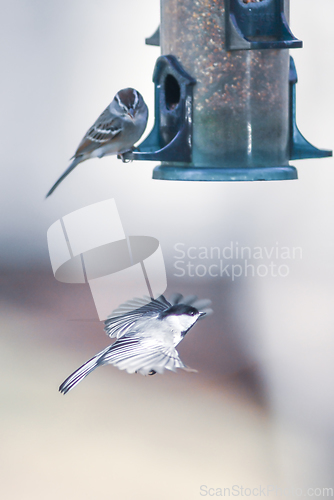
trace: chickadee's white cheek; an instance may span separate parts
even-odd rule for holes
[[[195,317],[193,316],[183,315],[185,316],[179,316],[179,324],[181,328],[182,331],[188,330],[194,323],[195,321]]]
[[[194,316],[190,316],[192,317],[188,317],[184,318],[185,322],[184,320],[184,329],[186,330],[190,328],[195,322],[196,321],[196,317]]]

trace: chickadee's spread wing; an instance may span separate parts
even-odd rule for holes
[[[131,374],[136,372],[146,376],[151,372],[163,373],[165,369],[173,371],[177,368],[181,368],[188,371],[194,371],[186,366],[181,360],[175,348],[167,346],[157,343],[153,343],[151,339],[145,339],[131,335],[126,335],[115,342],[108,351],[104,353],[100,359],[99,364],[111,364],[121,370],[125,370]]]
[[[152,299],[147,304],[147,299],[133,299],[124,303],[115,310],[105,322],[105,327],[104,329],[107,335],[112,338],[114,337],[119,338],[123,336],[131,330],[135,328],[137,321],[144,318],[149,318],[150,316],[154,316],[168,309],[172,305],[165,299],[164,295],[156,299]]]
[[[163,295],[160,295],[157,299],[153,299],[147,296],[140,298],[134,298],[129,300],[122,304],[116,309],[112,313],[108,318],[111,318],[125,314],[134,312],[138,310],[145,312],[159,312],[168,309],[171,305],[170,301],[167,301]]]
[[[91,152],[114,139],[122,130],[121,120],[110,113],[109,108],[106,108],[89,130],[88,130],[75,153],[74,158]]]
[[[160,343],[152,343],[152,340],[140,338],[133,335],[129,335],[123,337],[112,345],[107,347],[85,363],[74,372],[60,385],[59,389],[61,393],[65,394],[69,391],[100,365],[110,364],[131,374],[136,372],[145,375],[156,373],[162,373],[166,369],[172,371],[181,368],[187,371],[197,372],[186,366],[181,360],[175,348],[166,346]]]

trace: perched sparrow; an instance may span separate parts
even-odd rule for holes
[[[65,394],[96,368],[105,364],[111,364],[131,374],[136,372],[145,375],[152,375],[156,373],[163,373],[164,369],[175,371],[176,367],[191,371],[195,371],[183,364],[175,348],[179,344],[186,334],[201,316],[211,313],[212,309],[206,309],[200,313],[197,307],[206,308],[211,304],[211,300],[197,300],[196,295],[184,298],[181,294],[174,294],[168,302],[163,295],[143,306],[143,300],[135,299],[124,304],[114,311],[110,318],[105,321],[105,332],[112,338],[117,338],[116,342],[100,352],[69,376],[59,387],[60,392]]]
[[[148,116],[148,109],[140,93],[134,89],[130,88],[119,90],[110,105],[106,108],[93,125],[86,133],[73,157],[73,161],[67,169],[48,192],[46,197],[50,196],[56,188],[78,164],[88,159],[96,157],[102,158],[103,156],[121,154],[130,150],[142,135],[146,127]]]

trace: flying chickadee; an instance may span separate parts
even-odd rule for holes
[[[148,109],[140,93],[132,88],[127,88],[119,91],[110,104],[99,117],[90,129],[86,133],[73,157],[73,161],[67,169],[47,193],[46,197],[50,196],[56,188],[78,164],[88,159],[96,157],[101,158],[108,155],[121,155],[127,151],[131,150],[133,146],[141,137],[146,127],[148,116]]]
[[[189,371],[196,371],[189,368],[182,362],[175,348],[199,318],[213,311],[207,307],[212,303],[208,299],[198,300],[196,296],[184,297],[180,294],[174,294],[168,302],[163,295],[156,299],[152,299],[148,304],[142,299],[136,299],[127,302],[114,311],[110,317],[105,322],[105,332],[112,338],[117,338],[116,342],[101,351],[70,375],[59,387],[60,392],[65,394],[75,386],[97,367],[107,364],[111,364],[116,367],[129,373],[139,373],[143,375],[153,375],[157,373],[163,373],[165,369],[173,371],[179,368]],[[198,309],[203,309],[202,313]]]

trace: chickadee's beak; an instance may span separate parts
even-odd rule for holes
[[[199,312],[199,317],[202,317],[206,315],[206,312]]]

